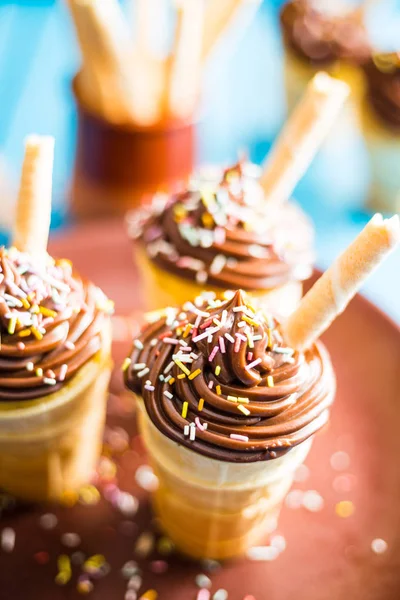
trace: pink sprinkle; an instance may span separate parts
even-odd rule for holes
[[[55,374],[53,370],[50,369],[46,370],[46,374],[45,372],[46,377],[50,378],[55,379]]]
[[[58,377],[59,381],[64,381],[68,370],[68,365],[66,364],[62,364],[60,368],[59,375]]]
[[[160,574],[165,573],[168,569],[168,564],[166,561],[162,560],[151,561],[151,570],[153,573]]]
[[[169,337],[165,337],[164,339],[163,337],[163,342],[169,344],[177,345],[180,342],[176,339],[170,338]]]
[[[253,353],[252,352],[248,352],[247,356],[247,360],[250,361],[251,361],[253,357]]]
[[[216,244],[220,245],[224,244],[226,237],[226,233],[224,228],[220,227],[216,227],[214,231],[214,240]]]
[[[199,417],[196,417],[195,419],[195,423],[199,430],[203,431],[205,430],[204,425],[201,424]]]
[[[226,351],[225,345],[225,341],[223,337],[221,335],[219,338],[219,343],[221,351],[221,353],[225,353]]]
[[[255,360],[247,365],[245,366],[246,370],[249,370],[253,368],[262,362],[262,360],[260,356],[259,358]]]
[[[65,343],[65,347],[69,350],[74,350],[75,348],[75,344],[72,342],[67,340]]]
[[[200,325],[200,329],[204,329],[213,323],[213,318],[211,317],[206,320],[205,320],[203,324]]]
[[[20,342],[17,343],[17,349],[22,351],[23,350],[25,349],[25,345],[24,343],[20,341]]]
[[[211,389],[213,388],[214,383],[215,382],[211,380],[208,385],[208,388]]]
[[[238,434],[230,434],[230,438],[234,440],[248,442],[249,440],[248,436],[246,436]]]
[[[240,337],[237,337],[235,343],[234,348],[234,352],[237,353],[239,352],[241,341]]]
[[[203,588],[201,589],[200,589],[197,595],[197,600],[209,600],[210,598],[210,592],[208,589],[204,588]]]
[[[247,342],[248,340],[246,336],[240,333],[236,333],[237,338],[241,339],[243,341]]]
[[[219,349],[219,348],[216,344],[213,349],[209,356],[209,362],[213,362],[212,361],[216,355]]]

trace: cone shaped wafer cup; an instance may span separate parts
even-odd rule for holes
[[[139,400],[140,412],[140,427],[151,464],[160,482],[153,498],[154,508],[163,529],[180,551],[194,558],[208,558],[223,560],[243,555],[252,546],[266,540],[267,536],[276,529],[282,503],[292,484],[295,470],[304,462],[312,443],[310,438],[279,458],[265,462],[246,464],[227,463],[202,456],[170,440],[159,432],[152,423]]]
[[[29,402],[0,402],[0,486],[3,490],[23,499],[38,501],[48,500],[61,501],[71,493],[75,493],[92,478],[101,449],[109,381],[112,369],[111,352],[111,327],[107,326],[103,331],[102,350],[96,355],[68,382],[57,392]]]
[[[100,291],[89,283],[76,279],[69,261],[52,261],[46,250],[50,221],[52,168],[54,139],[30,135],[26,143],[14,235],[14,248],[1,250],[0,265],[1,276],[0,285],[1,368],[0,387],[0,488],[19,497],[29,500],[62,500],[64,494],[76,491],[91,478],[100,452],[105,414],[108,384],[111,373],[111,323],[108,315],[108,302]]]

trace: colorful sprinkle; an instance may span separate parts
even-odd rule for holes
[[[342,518],[346,518],[352,516],[355,510],[354,504],[350,501],[341,501],[335,505],[335,511],[338,516]]]

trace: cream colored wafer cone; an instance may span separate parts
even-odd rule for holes
[[[288,344],[297,349],[302,350],[311,346],[345,308],[367,278],[400,242],[400,221],[397,215],[389,219],[383,219],[382,215],[376,213],[360,234],[345,251],[321,277],[303,299],[297,309],[289,318],[286,325],[286,331]]]
[[[32,401],[12,403],[13,402],[0,402],[0,488],[20,498],[33,501],[62,500],[65,494],[78,491],[81,486],[89,482],[93,474],[101,449],[103,428],[105,419],[107,392],[112,367],[111,356],[111,325],[107,324],[102,331],[102,350],[80,369],[78,373],[57,392]]]
[[[332,78],[325,73],[319,72],[310,82],[302,99],[294,111],[266,160],[260,182],[270,203],[278,203],[286,201],[291,195],[297,183],[307,169],[334,122],[349,92],[349,88],[345,83]]]
[[[52,174],[54,151],[54,138],[50,136],[42,136],[30,135],[25,142],[25,153],[22,170],[19,193],[17,202],[15,224],[13,238],[13,245],[23,252],[28,252],[35,256],[39,257],[47,252],[47,246],[51,216],[52,182]]]
[[[195,558],[229,559],[244,554],[248,548],[266,539],[267,535],[275,530],[282,503],[292,483],[295,470],[304,462],[313,440],[308,439],[281,457],[271,460],[252,463],[230,463],[209,458],[192,451],[164,436],[152,423],[139,399],[139,424],[145,446],[159,483],[153,497],[154,507],[163,529],[181,551]]]
[[[193,115],[198,100],[201,77],[201,55],[204,21],[204,5],[203,0],[181,0],[177,3],[178,17],[174,47],[171,59],[169,79],[169,97],[168,101],[170,111],[175,117],[187,118]]]

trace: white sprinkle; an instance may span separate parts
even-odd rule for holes
[[[207,575],[203,574],[198,574],[195,579],[195,584],[196,582],[197,587],[202,588],[210,589],[212,584],[211,580]]]
[[[271,546],[257,546],[248,549],[246,554],[248,559],[255,561],[270,561],[275,560],[278,556],[280,552],[277,547]]]
[[[243,305],[241,306],[235,307],[233,308],[233,312],[245,312],[247,309],[247,307]]]
[[[302,506],[304,493],[302,490],[291,490],[287,495],[285,499],[285,503],[288,508],[293,509],[297,509],[301,507]]]
[[[258,358],[247,365],[245,366],[246,370],[249,370],[253,368],[262,362],[262,360],[260,356],[259,358]]]
[[[193,361],[193,359],[189,355],[181,353],[177,353],[179,354],[174,354],[173,353],[172,358],[175,362],[177,360],[183,363],[192,363]]]
[[[134,371],[138,371],[144,369],[146,367],[146,363],[135,363],[132,368]]]
[[[302,503],[303,507],[307,509],[308,511],[313,512],[321,511],[324,505],[324,501],[321,495],[317,491],[313,490],[309,490],[304,493]]]
[[[68,365],[64,363],[64,364],[61,365],[58,377],[58,379],[60,382],[64,381],[68,370]]]
[[[71,351],[75,349],[75,344],[71,341],[67,340],[64,345],[65,345],[65,346],[68,350],[72,350]]]
[[[146,375],[150,372],[150,369],[147,367],[141,371],[137,374],[137,377],[140,378]]]
[[[188,302],[183,305],[184,310],[192,312],[198,316],[206,318],[210,316],[210,312],[202,311],[196,306],[191,302]]]
[[[228,592],[224,589],[221,588],[216,591],[213,596],[213,600],[227,600],[228,598]]]
[[[163,393],[167,398],[171,399],[173,398],[173,394],[167,390],[166,389]]]
[[[142,577],[137,573],[130,577],[130,578],[127,585],[128,589],[132,591],[138,591],[140,588],[142,584]],[[139,570],[139,568],[136,569]]]
[[[10,553],[14,550],[15,544],[15,530],[11,528],[7,527],[2,530],[1,537],[1,548],[4,552],[9,553]]]
[[[115,504],[119,511],[125,516],[134,516],[139,508],[139,503],[138,499],[127,492],[120,491],[117,496]]]
[[[196,273],[196,279],[197,283],[202,284],[206,283],[207,281],[208,275],[206,271],[202,270]]]
[[[209,270],[211,274],[216,275],[220,273],[225,266],[227,260],[225,256],[221,254],[220,254],[216,256],[215,257],[210,266]]]
[[[276,534],[271,537],[271,539],[270,544],[275,548],[277,548],[279,552],[283,552],[286,548],[286,541],[283,535]]]
[[[280,347],[276,345],[274,345],[273,350],[273,352],[282,354],[286,354],[292,356],[294,353],[294,349],[287,347]]]
[[[34,369],[34,363],[32,362],[28,362],[26,366],[26,369],[29,371],[33,371]]]
[[[253,338],[253,342],[256,341],[260,340],[262,339],[262,335],[260,334],[256,334],[258,335],[254,335]]]
[[[135,575],[137,575],[140,570],[138,565],[136,561],[132,560],[128,561],[122,566],[121,571],[122,576],[126,579],[132,580],[130,579]]]
[[[189,431],[190,429],[189,425],[185,425],[184,428],[184,436],[188,436],[189,435]]]
[[[229,333],[225,333],[225,338],[232,343],[236,342],[235,341],[235,340]]]
[[[220,330],[220,327],[216,326],[218,327],[211,328],[204,332],[193,338],[193,342],[196,342],[213,335],[215,333]]]
[[[196,428],[194,423],[191,423],[190,426],[190,441],[194,441],[196,436]]]
[[[61,536],[61,543],[65,546],[69,548],[73,548],[79,546],[81,542],[81,539],[79,535],[75,533],[66,533]]]
[[[56,385],[57,381],[55,380],[57,379],[46,377],[43,378],[43,383],[47,384],[48,385]]]
[[[155,387],[153,385],[149,384],[146,383],[144,387],[144,389],[151,392],[155,390]]]
[[[350,465],[350,458],[349,456],[346,452],[342,451],[338,451],[333,454],[330,459],[330,463],[332,468],[337,471],[342,471],[348,469]]]
[[[135,479],[139,486],[145,490],[151,492],[153,492],[157,490],[159,483],[158,479],[153,470],[150,466],[146,465],[142,465],[136,470],[135,475]]]
[[[375,538],[371,543],[371,548],[374,553],[378,554],[382,554],[387,551],[388,545],[386,541],[381,538]]]
[[[39,520],[40,526],[44,529],[49,530],[53,529],[57,526],[58,522],[58,518],[54,514],[50,513],[46,513],[41,516]]]
[[[171,361],[164,370],[164,374],[166,375],[174,366],[175,365],[174,361]]]
[[[143,350],[144,347],[142,342],[140,340],[136,339],[134,342],[134,346],[136,349]]]

